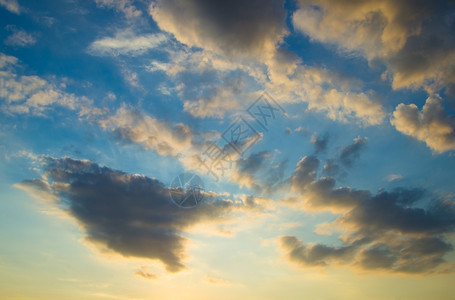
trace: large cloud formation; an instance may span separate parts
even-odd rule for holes
[[[46,166],[45,177],[47,181],[39,179],[23,181],[16,185],[36,196],[55,204],[75,218],[84,230],[88,241],[100,247],[113,251],[126,257],[137,257],[160,260],[169,272],[178,272],[185,268],[183,261],[185,257],[185,244],[187,239],[182,235],[183,231],[196,224],[216,220],[220,222],[233,208],[232,202],[223,200],[211,201],[209,195],[206,201],[195,209],[186,210],[180,209],[171,203],[169,199],[169,190],[160,181],[140,175],[134,175],[100,166],[92,162],[84,160],[43,158],[43,162]]]
[[[384,115],[381,103],[369,91],[359,92],[358,80],[349,81],[345,76],[336,76],[334,70],[326,70],[316,66],[308,67],[303,65],[298,55],[286,49],[282,39],[288,34],[284,1],[179,1],[156,1],[151,5],[150,13],[161,29],[172,34],[179,42],[191,48],[176,52],[170,51],[172,59],[168,64],[157,63],[175,83],[179,96],[184,102],[184,109],[197,117],[222,117],[228,112],[241,108],[243,103],[257,98],[257,94],[252,93],[265,89],[273,95],[280,96],[278,101],[308,103],[308,110],[326,113],[330,119],[345,122],[353,119],[365,125],[373,125],[382,123]]]
[[[418,189],[409,189],[399,188],[392,191],[382,191],[375,195],[365,190],[358,190],[347,187],[336,187],[336,181],[331,177],[317,177],[320,161],[316,156],[309,156],[301,159],[297,166],[294,174],[290,179],[290,183],[303,200],[294,200],[289,203],[303,205],[304,210],[329,211],[338,214],[337,220],[325,226],[335,231],[341,231],[342,246],[329,246],[321,244],[306,244],[294,236],[284,236],[279,239],[289,261],[303,267],[314,266],[323,266],[331,264],[347,264],[367,270],[375,269],[393,272],[414,273],[451,272],[455,270],[454,265],[444,260],[444,255],[454,249],[449,240],[455,229],[455,204],[453,200],[445,200],[433,199],[429,202],[425,191]]]
[[[286,13],[283,0],[271,0],[263,1],[259,0],[247,1],[236,0],[232,1],[193,0],[189,1],[173,0],[158,0],[151,5],[150,13],[159,26],[164,30],[173,33],[178,40],[190,46],[194,46],[217,51],[222,51],[229,55],[261,56],[273,53],[277,43],[281,40],[287,31],[285,23]]]
[[[453,12],[455,5],[454,1],[401,1],[385,0],[373,1],[369,0],[351,1],[321,0],[300,0],[298,9],[293,16],[294,27],[314,40],[324,43],[337,45],[343,51],[358,53],[373,64],[385,63],[386,69],[382,76],[383,80],[390,79],[394,89],[408,88],[413,89],[423,88],[429,93],[430,99],[425,106],[423,113],[419,113],[415,105],[400,104],[396,109],[392,122],[401,132],[426,142],[429,147],[437,152],[442,152],[455,149],[453,141],[453,123],[434,100],[435,94],[444,94],[450,102],[455,103],[455,37],[453,30],[455,23],[455,16]]]
[[[359,52],[371,61],[378,58],[385,61],[393,78],[393,88],[416,87],[430,83],[442,86],[453,85],[454,59],[455,40],[453,34],[453,28],[455,20],[452,12],[454,7],[450,1],[400,1],[386,0],[374,1],[368,0],[352,1],[320,0],[301,0],[300,8],[293,16],[294,27],[313,39],[325,43],[335,44],[346,50]]]

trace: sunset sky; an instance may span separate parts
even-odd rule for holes
[[[338,0],[85,0],[0,0],[0,299],[200,299],[455,299],[455,1]],[[178,206],[171,194],[181,173],[203,181],[202,202],[191,208]]]

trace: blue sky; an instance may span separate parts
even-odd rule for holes
[[[71,296],[76,299],[175,299],[237,299],[301,299],[304,294],[311,299],[451,299],[455,255],[453,251],[455,220],[453,173],[455,168],[454,53],[455,4],[450,1],[417,4],[412,1],[336,1],[332,0],[274,1],[132,0],[48,1],[0,0],[0,117],[1,192],[0,297],[7,299],[51,299]],[[204,201],[193,209],[181,209],[170,198],[172,179],[186,171],[199,176],[204,183]]]

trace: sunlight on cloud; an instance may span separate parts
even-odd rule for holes
[[[134,56],[141,55],[150,50],[155,49],[167,41],[168,39],[166,35],[161,33],[155,34],[139,35],[141,36],[135,35],[131,30],[125,30],[123,31],[118,31],[114,37],[107,37],[94,41],[88,48],[89,53],[94,55],[105,56],[130,55]]]
[[[395,126],[398,131],[424,142],[433,150],[438,153],[441,153],[446,151],[455,150],[455,120],[453,116],[448,116],[441,103],[441,98],[437,95],[429,97],[420,112],[415,104],[406,105],[402,103],[397,106],[390,123]]]

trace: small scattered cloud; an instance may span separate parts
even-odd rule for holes
[[[156,279],[157,277],[158,276],[154,274],[149,271],[146,267],[142,266],[139,270],[134,273],[136,276],[141,277],[147,279]]]
[[[386,178],[387,181],[389,182],[398,181],[404,178],[402,175],[398,174],[389,174]]]
[[[136,8],[132,3],[132,1],[128,0],[95,0],[97,6],[111,9],[115,9],[115,10],[123,13],[126,17],[131,19],[134,18],[140,17],[142,15],[142,11]]]
[[[16,73],[16,69],[21,67],[16,57],[9,56],[0,53],[0,98],[4,100],[0,105],[0,110],[7,114],[12,115],[30,114],[37,116],[45,116],[45,112],[56,108],[61,107],[77,112],[80,119],[88,119],[105,113],[104,109],[94,107],[92,100],[84,96],[77,96],[64,90],[60,84],[56,84],[38,76],[20,75]]]
[[[34,35],[26,32],[27,31],[21,30],[13,30],[13,33],[4,40],[5,45],[11,46],[26,47],[34,45],[37,41]]]
[[[315,149],[315,154],[317,154],[326,150],[329,137],[328,133],[327,133],[323,136],[322,137],[316,134],[314,134],[311,138],[311,143],[314,145]]]
[[[123,30],[116,33],[115,37],[106,37],[92,42],[88,48],[88,52],[93,55],[104,56],[114,56],[123,55],[136,56],[141,55],[150,50],[155,49],[167,41],[168,39],[167,35],[163,33],[137,35],[130,30]]]

